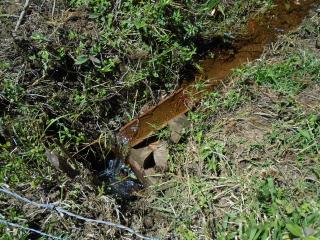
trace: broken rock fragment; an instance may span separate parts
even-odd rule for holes
[[[183,131],[190,126],[190,122],[184,114],[181,115],[171,120],[168,124],[171,131],[171,133],[170,140],[174,143],[178,143],[180,140],[182,136]]]
[[[166,142],[162,141],[163,142],[158,141],[158,142],[149,145],[149,146],[153,151],[153,155],[155,163],[155,167],[160,170],[162,171],[166,171],[168,168],[168,164],[169,154],[168,145]]]
[[[152,143],[145,147],[138,149],[131,149],[128,157],[128,161],[133,168],[141,182],[142,181],[146,185],[155,184],[158,180],[157,174],[166,171],[168,168],[169,151],[167,142],[163,141],[157,141]]]

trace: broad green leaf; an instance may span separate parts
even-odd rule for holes
[[[318,238],[311,236],[307,236],[309,237],[304,238],[304,240],[318,240]]]
[[[287,222],[286,227],[291,234],[297,237],[303,237],[303,231],[301,227],[296,224],[292,223],[288,223]]]
[[[84,55],[80,55],[76,60],[75,63],[76,65],[80,65],[83,64],[89,60],[89,58],[88,57]]]

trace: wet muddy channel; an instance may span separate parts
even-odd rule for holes
[[[275,1],[275,5],[270,11],[250,19],[247,24],[247,31],[240,36],[236,36],[227,46],[221,47],[214,47],[210,50],[215,58],[201,60],[201,65],[203,69],[202,73],[197,75],[193,83],[183,86],[172,94],[137,118],[130,122],[120,129],[118,136],[122,144],[128,144],[129,148],[133,148],[151,136],[157,131],[168,125],[169,121],[187,112],[196,106],[196,104],[206,92],[212,91],[228,77],[233,70],[243,65],[260,57],[263,52],[265,47],[275,41],[278,35],[285,33],[298,27],[306,16],[311,8],[320,1],[309,0],[303,1],[280,1]],[[140,181],[144,182],[144,176],[143,169],[135,162],[129,159],[128,162],[134,170]],[[198,91],[194,84],[202,80],[206,85],[204,90]]]

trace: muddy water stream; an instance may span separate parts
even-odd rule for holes
[[[260,57],[267,45],[275,41],[278,35],[285,33],[297,27],[308,14],[313,5],[320,2],[320,0],[302,0],[298,1],[288,0],[276,0],[273,8],[269,11],[256,17],[251,18],[247,24],[247,29],[246,33],[236,38],[227,46],[214,48],[210,51],[214,54],[214,58],[202,60],[201,64],[203,69],[202,73],[197,75],[194,81],[190,84],[183,86],[168,97],[120,129],[118,136],[121,145],[128,145],[129,148],[133,148],[159,130],[167,125],[169,121],[185,113],[195,107],[196,103],[201,100],[205,93],[211,91],[225,80],[232,71],[232,70]],[[146,185],[150,185],[146,180],[144,169],[139,164],[128,157],[127,161],[140,181]],[[206,87],[199,91],[195,85],[196,83],[204,83]]]
[[[202,62],[203,73],[196,79],[201,79],[209,85],[204,92],[211,91],[232,72],[232,70],[259,57],[262,53],[265,46],[275,41],[278,35],[289,31],[297,27],[302,21],[312,6],[320,1],[308,0],[293,1],[277,0],[275,4],[274,8],[265,14],[253,18],[248,21],[246,34],[233,41],[229,49],[213,49],[212,53],[216,56],[212,59],[207,59]],[[123,143],[128,143],[130,147],[134,147],[150,136],[156,131],[166,126],[170,120],[190,110],[202,96],[203,92],[198,92],[194,86],[191,84],[178,90],[157,105],[153,107],[137,118],[126,125],[120,130],[119,135]]]

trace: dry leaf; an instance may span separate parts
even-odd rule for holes
[[[47,157],[47,158],[52,165],[57,169],[59,170],[60,168],[59,159],[55,153],[47,149],[46,148],[45,154]]]
[[[210,13],[209,15],[212,16],[214,16],[216,12],[216,11],[215,7]]]
[[[45,155],[46,155],[48,160],[56,169],[60,170],[65,173],[71,178],[73,178],[79,175],[79,171],[76,170],[72,168],[70,164],[63,158],[62,157],[58,157],[54,152],[47,149],[46,150]]]

